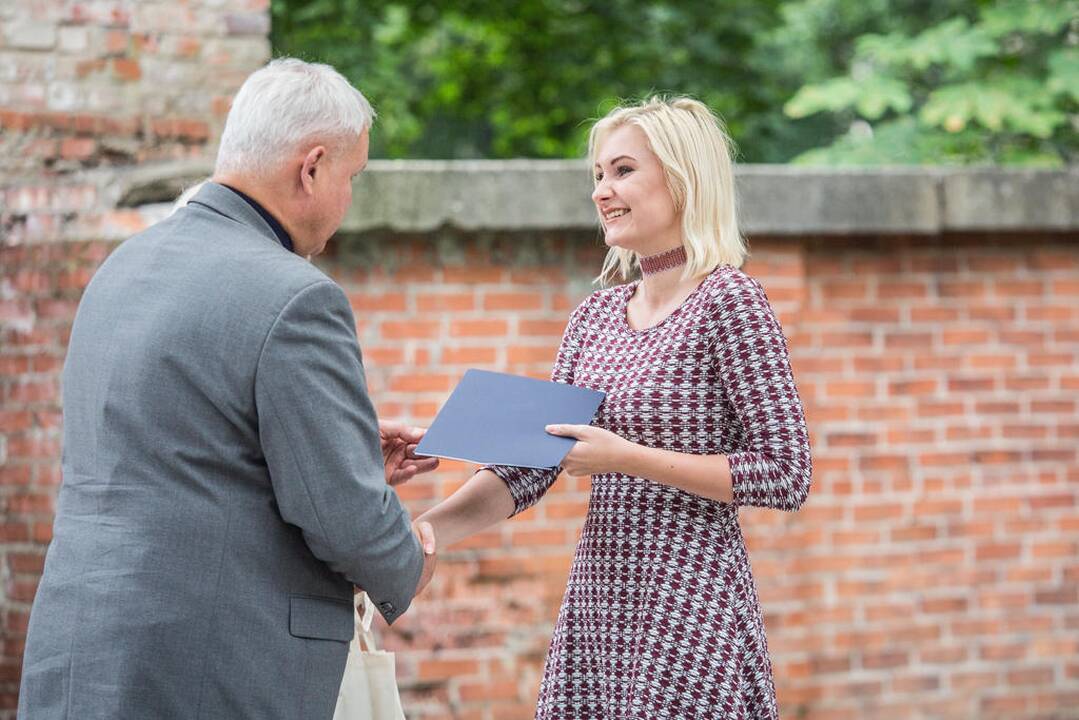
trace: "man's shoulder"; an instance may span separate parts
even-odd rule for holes
[[[91,284],[91,295],[126,302],[148,292],[169,298],[177,312],[189,313],[200,308],[227,308],[230,312],[244,314],[256,325],[259,318],[271,319],[305,289],[318,284],[336,285],[332,279],[316,266],[282,247],[276,240],[249,226],[205,209],[183,208],[172,216],[125,241],[104,264]]]
[[[190,206],[180,210],[172,217],[178,221],[174,227],[167,227],[165,223],[159,224],[160,232],[173,236],[175,240],[189,248],[193,256],[192,265],[201,270],[224,276],[227,282],[247,284],[263,293],[288,296],[315,282],[331,280],[326,274],[304,258],[281,246],[277,240],[248,225],[200,206]]]

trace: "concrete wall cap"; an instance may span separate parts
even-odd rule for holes
[[[786,235],[935,234],[957,232],[1048,230],[1066,231],[1079,229],[1079,167],[1057,170],[996,167],[872,167],[833,168],[780,165],[742,165],[737,167],[737,189],[742,228],[747,235]],[[599,227],[591,200],[591,179],[584,160],[373,160],[355,182],[353,203],[342,225],[342,233],[357,233],[375,229],[405,232],[426,232],[448,225],[465,231],[486,230],[499,231],[561,229],[587,230]],[[153,202],[165,202],[179,194],[182,187],[211,173],[210,163],[189,161],[141,167],[118,176],[114,192],[120,206],[130,207]]]

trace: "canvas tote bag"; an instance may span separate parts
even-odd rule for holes
[[[395,678],[395,658],[392,652],[378,650],[371,627],[376,610],[373,603],[364,591],[355,595],[356,611],[356,633],[349,645],[349,652],[333,720],[405,720]]]

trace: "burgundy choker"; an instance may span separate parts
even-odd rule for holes
[[[673,269],[683,265],[687,262],[687,256],[684,246],[677,247],[657,254],[639,258],[639,263],[641,270],[643,276],[651,275]]]

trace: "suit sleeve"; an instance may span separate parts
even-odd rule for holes
[[[335,571],[366,591],[389,623],[396,619],[410,605],[424,564],[420,547],[411,529],[409,515],[386,482],[375,410],[368,396],[352,311],[342,290],[330,280],[316,282],[297,293],[280,312],[265,341],[258,364],[255,385],[261,443],[280,513],[285,521],[299,528],[311,552]]]

